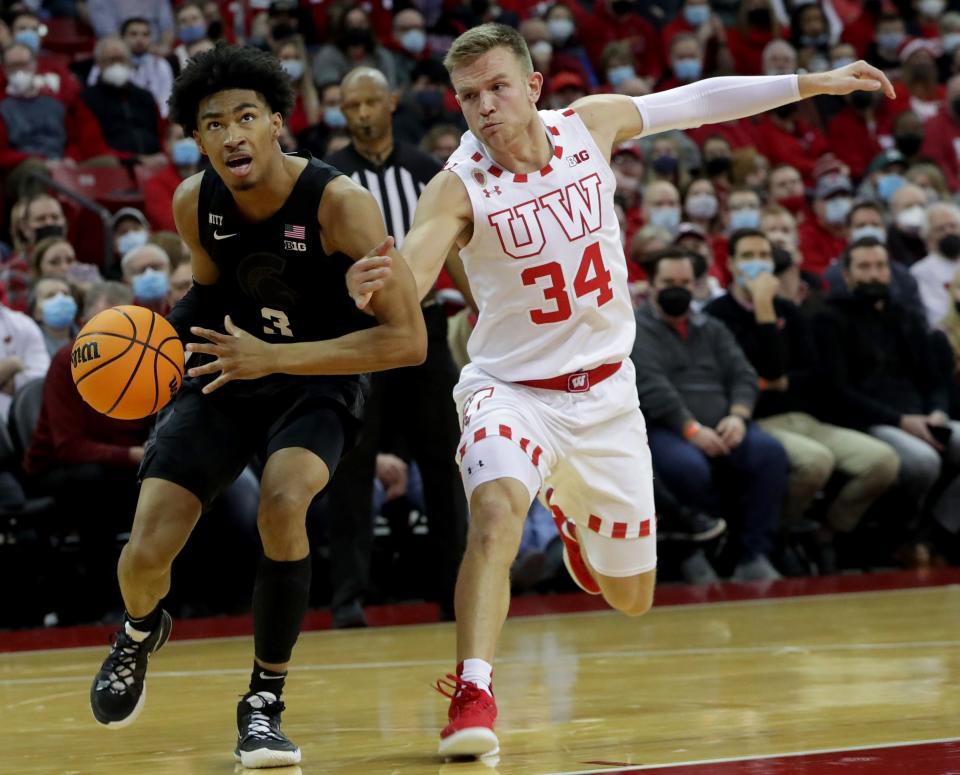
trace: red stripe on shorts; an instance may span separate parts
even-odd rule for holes
[[[611,538],[625,538],[628,526],[627,523],[621,522],[614,522],[612,528],[611,534]]]
[[[474,443],[478,442],[486,437],[486,428],[479,428],[474,434]]]
[[[526,453],[528,447],[530,443],[530,440],[526,438],[521,438],[519,445],[522,451]]]
[[[590,514],[588,521],[588,527],[592,532],[600,533],[600,529],[602,524],[602,521],[600,517]]]
[[[536,446],[534,450],[531,458],[532,462],[535,466],[538,465],[539,460],[542,453],[542,450],[540,446]]]
[[[639,537],[645,537],[650,535],[651,529],[651,522],[648,518],[640,523]]]
[[[512,431],[510,427],[506,425],[502,424],[499,427],[499,435],[508,439],[512,439]]]

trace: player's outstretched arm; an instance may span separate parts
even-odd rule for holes
[[[440,172],[427,184],[418,201],[413,224],[404,241],[403,251],[416,281],[418,298],[422,300],[433,286],[445,262],[456,244],[458,238],[469,228],[472,221],[472,208],[464,185],[457,176],[449,172]],[[364,309],[373,295],[382,289],[391,272],[391,258],[371,255],[358,260],[348,271],[346,278],[348,291],[358,307]]]
[[[710,78],[658,93],[636,97],[609,94],[587,96],[570,105],[581,117],[603,150],[609,155],[613,145],[628,139],[674,129],[687,129],[746,117],[770,110],[785,104],[821,94],[842,95],[858,90],[883,91],[890,99],[896,96],[888,77],[880,70],[861,60],[831,71],[801,75],[757,76],[737,76]]]

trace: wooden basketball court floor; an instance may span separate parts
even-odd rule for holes
[[[501,749],[500,758],[482,762],[442,762],[433,754],[448,704],[430,685],[453,665],[454,629],[450,623],[305,633],[301,636],[287,690],[284,729],[303,749],[302,765],[268,772],[306,774],[462,775],[627,772],[700,774],[862,772],[907,775],[960,774],[960,574],[953,570],[939,579],[879,585],[893,588],[811,595],[791,581],[765,591],[738,584],[741,594],[710,593],[703,604],[657,605],[647,616],[634,620],[601,610],[510,618],[505,628],[494,675]],[[167,775],[248,772],[233,763],[235,704],[249,677],[252,641],[246,637],[170,641],[151,663],[145,711],[131,728],[113,731],[95,725],[88,707],[89,684],[106,646],[0,653],[0,773]],[[596,607],[596,601],[579,595],[568,608]]]

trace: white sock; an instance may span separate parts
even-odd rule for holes
[[[463,669],[460,677],[462,681],[473,683],[477,686],[485,691],[492,696],[492,692],[490,688],[492,677],[492,665],[481,659],[465,659],[463,662]]]
[[[145,640],[152,633],[149,631],[144,631],[136,629],[128,620],[124,624],[125,633],[138,643]]]

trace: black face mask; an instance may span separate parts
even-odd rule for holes
[[[960,255],[960,235],[954,234],[949,234],[942,238],[938,244],[938,249],[941,255],[952,260],[957,259]]]
[[[360,46],[371,52],[374,47],[374,40],[372,32],[370,29],[359,27],[349,27],[344,30],[341,36],[341,44],[343,48],[348,48],[354,46]]]
[[[767,29],[771,26],[771,14],[769,8],[756,8],[748,11],[746,19],[749,25],[756,28]]]
[[[918,153],[923,143],[923,135],[916,133],[906,133],[895,136],[895,144],[897,149],[906,157],[912,157]]]
[[[678,168],[678,161],[674,156],[664,155],[653,160],[652,164],[653,168],[658,174],[667,175],[676,173]]]
[[[705,170],[707,175],[711,177],[728,173],[732,167],[732,160],[730,157],[722,156],[708,159],[705,164]]]
[[[37,243],[44,239],[51,237],[63,237],[67,234],[64,225],[52,224],[37,227],[34,232],[34,242]]]
[[[284,40],[292,36],[296,33],[296,29],[294,25],[287,21],[281,21],[271,26],[271,35],[274,41]]]
[[[689,309],[692,299],[692,293],[689,289],[681,287],[668,287],[659,291],[657,295],[657,301],[658,305],[664,314],[673,317],[678,317],[684,315]]]
[[[850,94],[849,100],[852,107],[856,110],[865,110],[874,106],[876,101],[873,93],[865,91],[856,91]]]
[[[629,0],[615,0],[611,5],[611,9],[614,14],[618,16],[622,16],[630,11],[632,7],[632,2]]]
[[[859,283],[853,287],[853,296],[866,302],[872,304],[878,301],[885,301],[889,299],[890,291],[888,284],[877,281],[872,281],[864,283]]]

